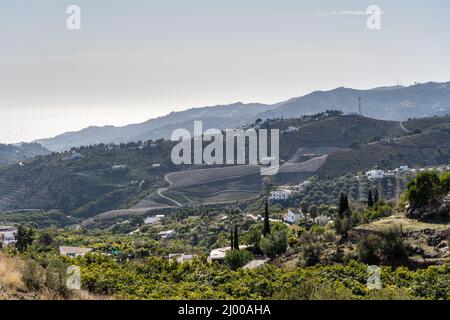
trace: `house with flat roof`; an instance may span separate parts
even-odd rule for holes
[[[60,254],[64,256],[74,257],[83,256],[87,253],[93,252],[91,251],[94,249],[81,247],[61,246],[60,245],[59,250]]]
[[[289,199],[291,192],[287,190],[276,190],[278,191],[273,191],[270,193],[269,200],[274,201],[284,201]]]
[[[209,261],[214,261],[219,262],[224,260],[226,256],[227,252],[231,250],[231,247],[225,247],[223,248],[219,248],[211,250],[210,254],[208,258]],[[249,247],[245,245],[241,245],[239,246],[240,250],[243,250],[248,248]]]
[[[17,230],[15,227],[11,226],[0,226],[0,242],[1,242],[6,246],[14,246],[16,242],[15,235],[17,231]]]

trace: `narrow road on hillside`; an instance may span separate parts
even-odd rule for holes
[[[168,188],[159,188],[157,191],[158,196],[159,196],[171,202],[180,207],[183,207],[183,205],[174,199],[171,198],[164,195],[163,192],[168,190]]]
[[[402,130],[403,130],[407,133],[411,133],[412,131],[408,129],[404,126],[403,122],[400,122],[400,126]]]

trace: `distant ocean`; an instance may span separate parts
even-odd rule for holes
[[[80,110],[57,112],[54,109],[40,110],[27,111],[9,110],[0,110],[0,143],[7,144],[21,142],[30,142],[37,139],[53,137],[59,134],[70,131],[76,131],[93,125],[97,126],[110,125],[121,126],[126,124],[143,122],[149,119],[150,116],[133,112],[120,112],[112,110],[93,110],[80,112]]]

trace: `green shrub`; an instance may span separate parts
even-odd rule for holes
[[[225,260],[226,264],[233,270],[237,270],[237,269],[242,267],[252,260],[254,255],[250,252],[246,250],[229,250],[226,255]]]
[[[260,243],[260,247],[263,252],[266,256],[270,258],[274,258],[280,254],[286,252],[287,248],[288,240],[287,235],[287,231],[283,229],[273,230],[270,235],[266,235],[265,237],[261,239]]]

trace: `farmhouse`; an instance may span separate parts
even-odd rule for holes
[[[385,171],[383,170],[369,170],[371,171],[367,171],[366,174],[367,177],[372,180],[379,180],[384,178],[385,176]]]
[[[9,245],[13,245],[16,243],[15,234],[18,231],[14,228],[16,227],[8,226],[0,226],[0,242],[7,246]]]
[[[111,169],[115,171],[120,170],[124,170],[128,167],[127,166],[122,164],[120,165],[114,165],[110,168],[113,168]]]
[[[301,220],[306,218],[305,214],[303,214],[300,210],[296,209],[289,209],[285,216],[283,220],[288,223],[295,223]]]
[[[170,230],[166,231],[163,231],[158,234],[159,238],[162,239],[168,239],[174,236],[176,232],[174,231],[176,230]]]
[[[294,126],[290,126],[283,132],[288,133],[295,132],[299,131],[299,128]]]
[[[83,155],[77,152],[73,151],[71,151],[69,155],[62,160],[66,160],[64,161],[73,160],[78,160],[84,157],[83,156]]]
[[[284,201],[289,199],[291,192],[288,190],[276,190],[278,191],[273,191],[270,193],[269,200],[274,201]]]
[[[77,247],[64,246],[60,246],[59,249],[61,255],[65,256],[74,257],[83,256],[87,253],[92,252],[93,249],[89,248]]]
[[[161,219],[165,217],[165,215],[157,215],[155,216],[150,216],[146,218],[145,217],[144,224],[153,224],[158,223]]]
[[[210,253],[208,260],[212,262],[214,261],[219,262],[224,260],[226,256],[226,253],[231,250],[231,247],[223,247],[225,248],[221,248],[213,249]],[[249,247],[245,245],[241,245],[238,247],[242,250],[246,249]]]

